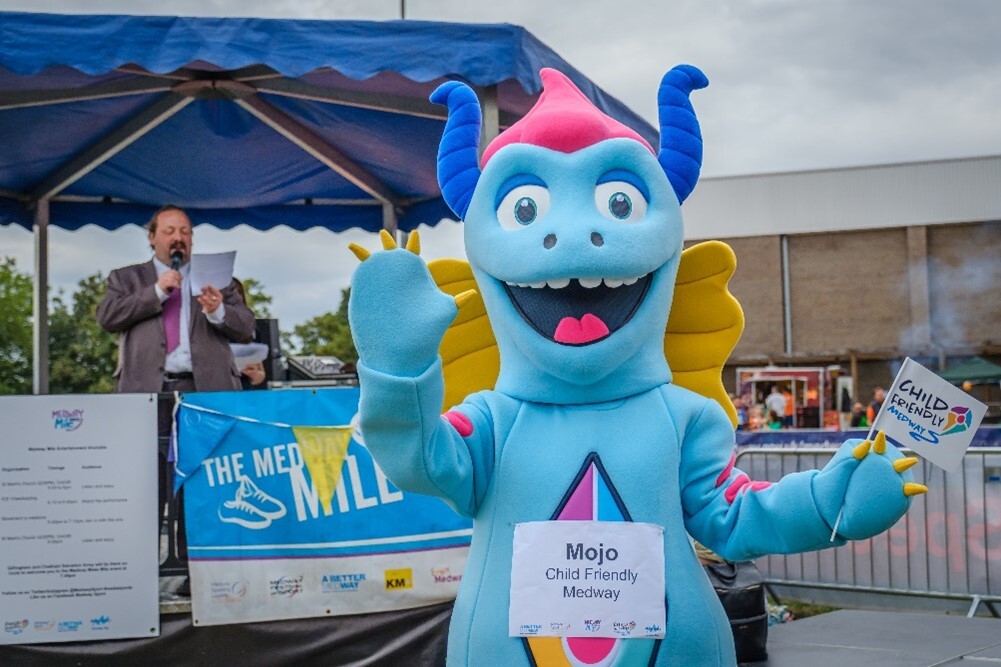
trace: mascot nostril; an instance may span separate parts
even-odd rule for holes
[[[604,242],[603,238],[601,234],[597,232],[592,232],[591,237],[591,241],[594,246],[599,247],[603,246]]]
[[[543,244],[546,249],[551,249],[556,245],[557,239],[556,235],[552,234],[548,234],[544,239],[544,243]]]

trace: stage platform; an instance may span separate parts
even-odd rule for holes
[[[134,665],[193,666],[219,667],[238,664],[247,667],[339,666],[438,667],[444,665],[446,636],[452,603],[399,612],[194,628],[186,600],[164,600],[161,606],[175,610],[162,616],[161,637],[149,639],[14,646],[0,646],[0,664],[37,667],[98,667]],[[746,667],[1001,667],[1001,619],[924,614],[843,610],[770,627],[767,661],[742,664]]]
[[[747,667],[907,667],[1001,666],[1001,619],[910,613],[843,610],[769,627],[768,649],[769,657],[765,662],[746,663]]]

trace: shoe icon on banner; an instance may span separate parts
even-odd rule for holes
[[[218,510],[218,516],[221,521],[228,523],[234,523],[245,528],[257,530],[266,528],[271,525],[272,521],[283,517],[287,512],[285,505],[280,501],[259,489],[248,477],[241,477],[234,499],[222,502]]]

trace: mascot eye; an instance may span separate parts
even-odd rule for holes
[[[511,230],[522,228],[539,220],[545,216],[549,207],[549,190],[543,186],[535,185],[522,185],[514,188],[504,196],[497,208],[497,218],[503,228]]]
[[[598,184],[595,189],[595,204],[602,215],[610,219],[622,222],[636,222],[646,217],[647,201],[641,192],[632,184],[622,181],[611,181]]]

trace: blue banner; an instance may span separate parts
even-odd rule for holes
[[[372,460],[357,428],[358,388],[335,388],[192,394],[185,397],[177,414],[177,474],[183,485],[194,615],[201,624],[395,609],[440,602],[454,596],[470,540],[472,521],[458,516],[440,499],[398,491]],[[322,480],[322,466],[335,473]]]

